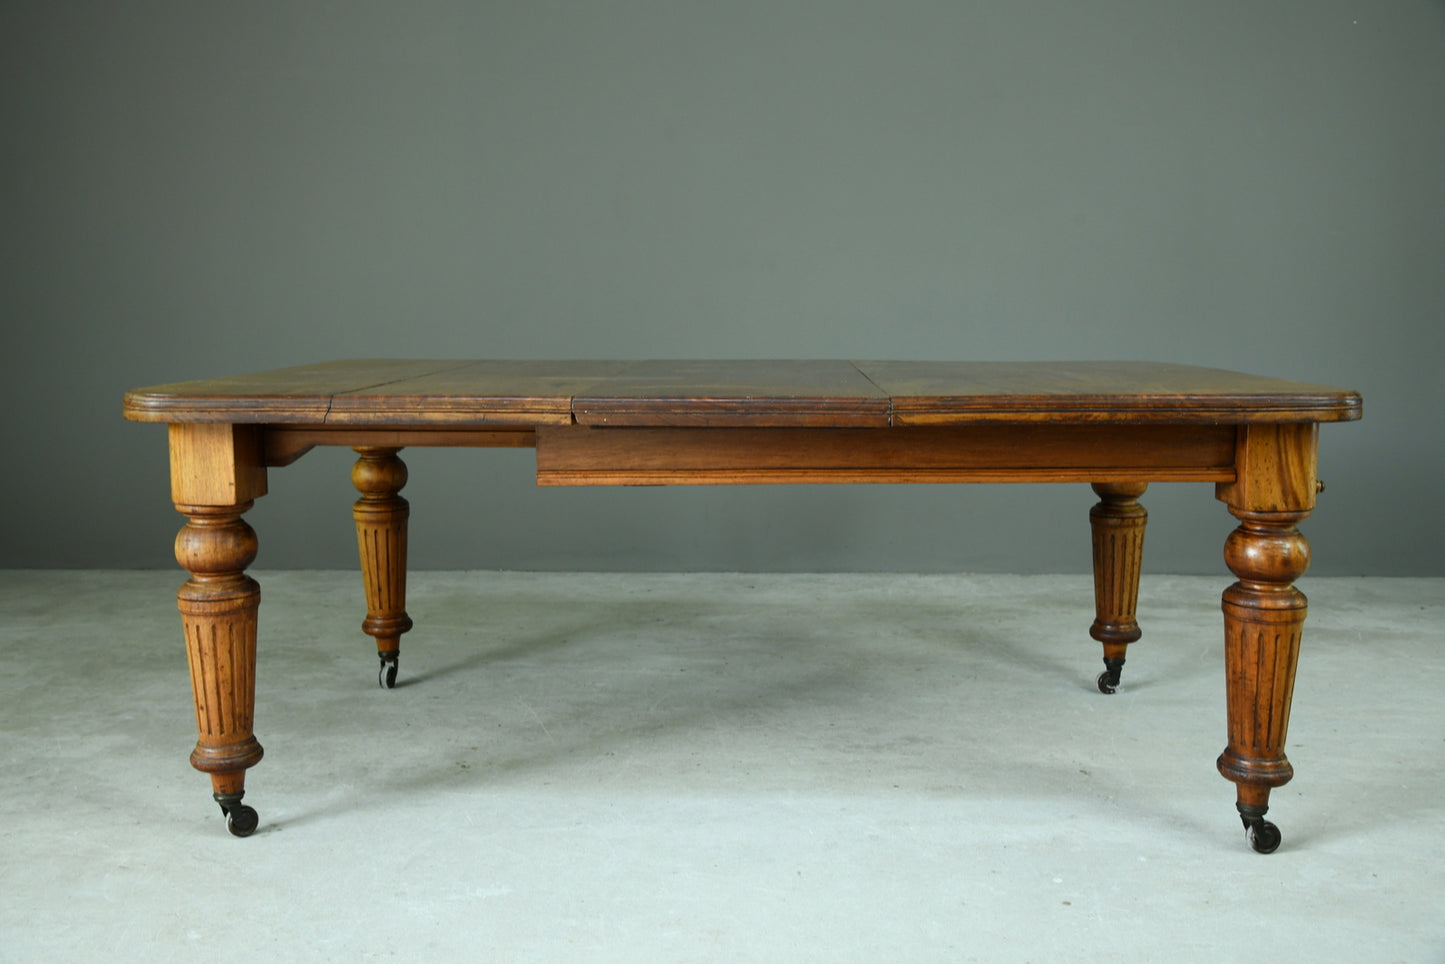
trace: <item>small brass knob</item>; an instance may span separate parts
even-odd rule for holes
[[[1326,486],[1324,480],[1320,479],[1317,479],[1316,486],[1316,493],[1324,493]]]

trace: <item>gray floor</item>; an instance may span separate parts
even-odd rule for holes
[[[246,841],[228,836],[202,776],[187,766],[194,724],[173,596],[179,573],[0,572],[1,681],[0,959],[11,961],[495,960],[504,961],[1445,961],[1445,679],[1444,580],[1305,579],[1312,603],[1289,743],[1297,778],[1273,797],[1285,845],[1269,858],[1248,850],[1214,760],[1224,742],[1218,579],[1146,577],[1140,616],[1146,639],[1134,648],[1119,696],[1101,696],[1086,577],[415,573],[401,687],[378,691],[354,573],[264,573],[257,732],[268,753],[248,782],[263,827]]]

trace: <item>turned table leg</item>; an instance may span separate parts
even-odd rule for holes
[[[177,510],[188,519],[175,540],[175,559],[190,575],[177,594],[190,671],[199,739],[190,757],[191,765],[210,776],[214,798],[221,807],[232,834],[245,837],[257,829],[257,812],[243,803],[246,770],[260,761],[264,752],[253,733],[259,585],[244,572],[257,555],[256,533],[240,518],[267,489],[259,433],[250,427],[207,423],[186,423],[170,425],[172,494]]]
[[[1147,512],[1137,501],[1148,487],[1144,482],[1092,483],[1101,500],[1090,510],[1096,616],[1089,634],[1103,644],[1105,669],[1096,680],[1099,690],[1107,695],[1117,691],[1128,645],[1140,638],[1141,632],[1136,620],[1136,613]]]
[[[1270,854],[1280,845],[1281,833],[1266,817],[1271,790],[1290,781],[1294,771],[1284,752],[1303,625],[1307,611],[1307,599],[1293,584],[1310,566],[1310,546],[1296,525],[1311,513],[1319,485],[1316,475],[1317,426],[1310,424],[1254,425],[1241,429],[1236,460],[1237,481],[1220,485],[1217,493],[1240,523],[1225,542],[1224,560],[1238,581],[1223,592],[1228,726],[1227,746],[1216,762],[1220,773],[1237,785],[1237,809],[1253,849]]]
[[[1277,828],[1265,818],[1271,789],[1289,782],[1294,772],[1284,752],[1302,629],[1307,610],[1307,597],[1292,585],[1309,565],[1309,544],[1295,527],[1309,512],[1250,512],[1230,507],[1241,523],[1226,542],[1225,559],[1238,581],[1223,593],[1228,712],[1228,746],[1218,760],[1219,772],[1237,784],[1237,807],[1253,848],[1267,854],[1278,847],[1281,837]]]
[[[243,571],[256,558],[257,542],[254,531],[239,516],[252,505],[248,503],[229,507],[177,505],[177,509],[189,519],[176,538],[176,559],[192,576],[178,591],[197,719],[199,739],[190,759],[195,768],[211,776],[214,797],[226,816],[230,831],[237,836],[247,836],[257,827],[257,812],[242,803],[246,770],[261,760],[263,751],[252,732],[255,695],[255,670],[260,586]]]
[[[405,609],[408,502],[398,494],[407,482],[407,468],[394,447],[356,447],[359,458],[352,470],[352,482],[361,495],[353,508],[368,614],[362,625],[363,632],[375,637],[380,664],[378,682],[384,688],[394,688],[398,672],[400,637],[414,625]]]

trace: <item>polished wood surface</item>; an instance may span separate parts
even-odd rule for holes
[[[1264,818],[1271,790],[1291,779],[1292,767],[1284,753],[1306,601],[1293,584],[1309,565],[1309,544],[1297,528],[1316,504],[1318,425],[1360,418],[1362,400],[1351,390],[1189,366],[1140,362],[1023,363],[788,361],[478,361],[366,360],[337,362],[139,389],[126,393],[122,409],[129,420],[169,423],[172,499],[187,521],[176,541],[176,558],[191,576],[178,593],[199,732],[191,763],[208,774],[233,834],[249,834],[258,818],[242,801],[245,771],[262,758],[252,727],[260,588],[244,571],[256,556],[257,536],[241,517],[267,489],[267,470],[289,465],[318,445],[351,446],[359,455],[351,478],[360,495],[353,508],[367,604],[362,630],[375,638],[383,687],[395,684],[401,635],[413,626],[406,609],[407,470],[398,453],[406,446],[534,446],[540,485],[936,482],[1073,482],[1089,484],[1099,500],[1089,512],[1095,576],[1095,617],[1089,633],[1104,646],[1100,691],[1117,692],[1126,649],[1141,636],[1136,614],[1147,512],[1139,501],[1152,481],[1210,482],[1239,524],[1225,542],[1225,563],[1238,579],[1223,595],[1228,740],[1217,769],[1237,785],[1236,806],[1255,850],[1269,852],[1279,845],[1279,830]]]

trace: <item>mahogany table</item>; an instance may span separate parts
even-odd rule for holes
[[[1228,739],[1217,769],[1237,786],[1237,809],[1254,850],[1268,854],[1280,844],[1279,830],[1265,818],[1270,792],[1293,776],[1284,748],[1306,599],[1292,584],[1309,566],[1309,545],[1296,527],[1315,505],[1318,423],[1359,419],[1362,399],[1354,391],[1190,366],[1137,362],[1028,363],[785,361],[472,361],[359,360],[136,389],[123,399],[126,419],[169,424],[172,501],[187,520],[176,539],[176,559],[191,575],[178,592],[200,736],[190,762],[211,777],[215,799],[238,837],[254,832],[258,815],[242,802],[245,772],[263,757],[253,727],[259,586],[244,573],[258,551],[256,534],[241,517],[267,489],[267,469],[288,465],[317,445],[351,446],[360,455],[350,477],[361,494],[354,511],[368,612],[361,629],[376,639],[382,686],[395,685],[400,636],[413,626],[405,608],[407,502],[398,494],[408,477],[398,453],[405,446],[533,446],[541,485],[658,484],[1072,482],[1089,483],[1100,500],[1091,510],[1096,615],[1089,632],[1104,647],[1100,691],[1116,692],[1128,644],[1141,637],[1135,614],[1146,511],[1137,501],[1150,481],[1209,481],[1240,523],[1226,539],[1224,558],[1238,580],[1223,592]]]

